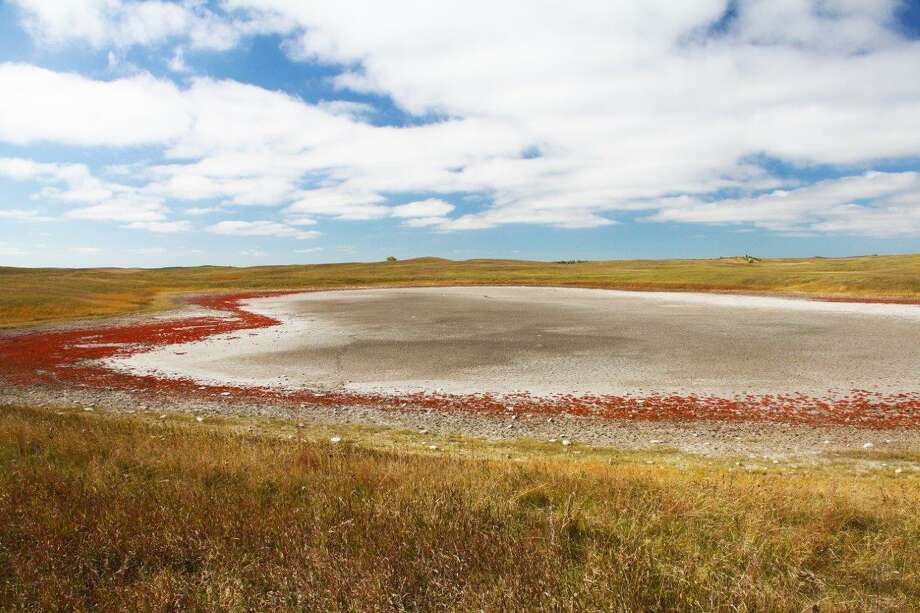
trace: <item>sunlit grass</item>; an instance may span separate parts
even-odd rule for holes
[[[915,474],[898,478],[814,469],[761,472],[738,469],[734,461],[682,456],[671,451],[629,452],[552,445],[542,442],[485,442],[443,435],[353,426],[322,426],[256,419],[227,419],[143,414],[121,417],[108,414],[2,407],[0,419],[0,609],[79,609],[382,610],[812,610],[908,610],[920,601],[920,483]]]
[[[431,258],[394,262],[239,268],[219,267],[173,268],[142,270],[106,269],[26,269],[0,268],[0,327],[84,317],[98,317],[163,309],[179,294],[199,291],[322,288],[415,285],[520,284],[639,289],[761,292],[834,297],[920,299],[920,255],[847,258],[773,259],[756,261],[734,258],[703,260],[663,260],[584,262],[570,264],[505,260],[473,260],[460,262]]]

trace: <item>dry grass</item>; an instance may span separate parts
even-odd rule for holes
[[[20,269],[0,267],[0,326],[20,325],[85,317],[98,317],[165,308],[178,293],[226,290],[325,288],[362,286],[496,284],[564,285],[588,287],[680,290],[764,292],[796,295],[920,299],[920,255],[847,258],[775,259],[750,262],[741,257],[710,260],[663,260],[556,263],[507,260],[473,260],[460,262],[431,258],[393,262],[240,268],[220,267],[175,268],[143,270],[103,269]]]
[[[460,457],[455,453],[420,454],[238,432],[222,425],[184,420],[154,420],[3,407],[0,416],[0,609],[16,609],[445,610],[812,610],[908,610],[920,601],[920,490],[917,480],[817,473],[759,475],[730,470],[730,464],[686,469],[533,454],[525,463]]]

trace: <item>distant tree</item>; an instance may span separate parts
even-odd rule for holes
[[[387,256],[386,261],[389,262],[396,262],[397,260],[397,258],[393,256]]]

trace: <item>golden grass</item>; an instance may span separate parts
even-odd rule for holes
[[[22,325],[84,317],[99,317],[161,309],[170,305],[177,294],[193,292],[268,289],[332,288],[363,286],[498,284],[564,285],[585,287],[748,292],[835,297],[920,299],[920,255],[842,258],[778,259],[748,262],[741,258],[702,260],[661,260],[589,262],[569,264],[507,260],[450,261],[437,258],[422,258],[393,263],[357,263],[300,266],[163,268],[146,270],[102,269],[32,269],[0,268],[0,326]]]
[[[689,459],[686,468],[647,464],[627,454],[602,460],[587,449],[584,456],[532,453],[522,462],[462,456],[455,450],[435,453],[372,449],[359,443],[328,444],[327,431],[304,428],[290,441],[281,431],[239,432],[246,422],[176,418],[161,420],[2,407],[0,419],[0,609],[428,610],[792,610],[911,610],[920,600],[920,487],[916,478],[871,478],[818,471],[786,474],[753,474]]]

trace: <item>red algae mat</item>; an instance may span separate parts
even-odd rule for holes
[[[117,372],[98,365],[97,360],[130,355],[157,347],[201,340],[216,335],[279,325],[278,320],[248,311],[240,305],[245,300],[300,292],[260,292],[190,298],[189,303],[209,309],[214,315],[67,330],[29,332],[0,338],[0,381],[11,387],[28,387],[36,384],[60,388],[130,391],[139,397],[169,395],[174,398],[232,398],[236,401],[268,401],[313,407],[364,406],[397,411],[428,410],[493,415],[516,413],[548,416],[562,414],[610,419],[645,421],[710,420],[732,422],[771,422],[819,426],[847,426],[869,428],[917,427],[920,423],[920,393],[883,394],[854,389],[844,396],[815,397],[803,394],[785,395],[748,395],[729,398],[693,395],[561,395],[540,398],[526,393],[455,395],[420,393],[400,395],[365,394],[346,392],[290,391],[253,387],[203,385],[188,379],[161,378]]]

